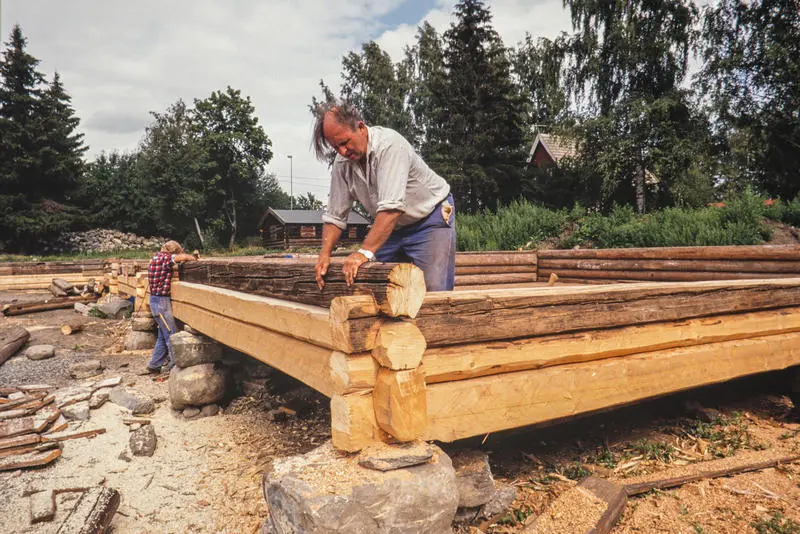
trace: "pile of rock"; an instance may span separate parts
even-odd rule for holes
[[[57,238],[43,247],[45,252],[108,252],[122,250],[131,250],[146,249],[157,251],[167,239],[159,237],[141,237],[131,233],[126,233],[109,229],[94,229],[82,232],[69,232],[63,233]]]
[[[189,419],[216,415],[219,411],[218,403],[225,396],[226,372],[215,364],[222,359],[222,345],[204,336],[183,331],[170,337],[175,364],[169,376],[169,397],[173,409],[179,412],[182,417]]]
[[[293,532],[313,532],[378,534],[386,532],[438,534],[451,531],[452,521],[470,521],[480,517],[489,517],[506,511],[517,494],[512,486],[496,485],[492,476],[486,455],[478,451],[459,452],[451,458],[437,446],[421,442],[393,445],[377,444],[354,455],[335,451],[330,442],[304,455],[275,461],[272,471],[265,475],[263,487],[270,513],[262,529],[262,534],[283,534]]]
[[[155,320],[149,312],[145,311],[138,311],[133,313],[131,324],[131,330],[125,340],[125,350],[148,350],[154,348],[157,340],[157,332],[158,328]]]

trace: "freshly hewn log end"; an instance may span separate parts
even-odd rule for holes
[[[351,319],[362,318],[379,315],[380,309],[373,296],[369,295],[354,295],[334,298],[331,302],[330,309],[330,315],[333,322],[337,323],[341,323]]]
[[[63,335],[70,335],[77,332],[81,331],[83,328],[85,323],[84,323],[83,319],[78,318],[74,318],[66,322],[60,326],[60,330]]]
[[[550,286],[554,285],[559,279],[559,277],[555,272],[551,272],[548,280],[547,285]]]
[[[372,350],[372,355],[381,366],[394,370],[416,369],[420,364],[427,345],[424,337],[417,326],[411,322],[403,321],[392,321],[383,323],[378,331],[375,346]]]
[[[380,308],[383,313],[391,317],[400,317],[404,316],[415,318],[421,307],[426,293],[426,289],[423,271],[418,267],[409,263],[402,263],[394,267],[389,274],[388,278],[389,282],[386,292],[386,300],[382,303]]]
[[[369,390],[345,395],[331,395],[331,427],[332,443],[337,449],[349,452],[356,452],[375,442],[390,441],[390,437],[378,427],[375,419],[372,392]]]
[[[402,442],[411,441],[418,438],[424,433],[427,423],[427,400],[424,373],[420,367],[411,370],[395,371],[384,368],[379,370],[377,379],[373,394],[375,418],[379,427],[396,439]]]
[[[369,353],[355,354],[347,354],[334,350],[329,359],[330,374],[334,394],[345,394],[374,387],[379,365]]]

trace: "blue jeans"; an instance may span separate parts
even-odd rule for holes
[[[411,225],[395,229],[376,254],[376,260],[382,262],[405,261],[409,260],[423,271],[426,285],[427,291],[448,291],[453,289],[455,278],[455,262],[456,240],[455,209],[451,211],[449,219],[445,220],[443,212],[443,203],[453,207],[453,198],[451,194],[443,202],[438,204],[427,217]]]
[[[151,312],[158,326],[158,336],[156,344],[154,348],[151,360],[148,366],[151,369],[156,369],[166,364],[171,368],[174,364],[174,360],[172,354],[172,350],[169,340],[170,336],[176,332],[177,326],[172,311],[171,301],[169,296],[159,296],[151,295],[149,301]]]

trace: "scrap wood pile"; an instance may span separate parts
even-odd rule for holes
[[[417,268],[407,264],[365,264],[354,287],[348,289],[333,265],[324,291],[316,289],[312,261],[241,259],[192,262],[182,266],[181,279],[173,288],[175,316],[204,333],[284,371],[331,397],[333,443],[340,449],[353,450],[390,435],[404,442],[418,437],[447,441],[558,419],[733,378],[800,364],[800,278],[575,286],[532,287],[425,293]]]
[[[93,437],[106,431],[102,428],[70,429],[68,420],[64,412],[70,412],[70,408],[86,401],[88,409],[92,404],[90,400],[96,391],[118,385],[122,379],[118,377],[95,381],[90,385],[73,388],[57,389],[47,384],[25,385],[13,387],[0,387],[0,471],[13,470],[46,465],[56,460],[61,454],[62,442],[78,438]]]
[[[562,281],[586,283],[609,283],[619,281],[685,281],[786,278],[800,277],[800,245],[773,245],[766,246],[665,247],[661,248],[542,250],[537,251],[539,280],[545,280],[554,274]]]
[[[109,265],[108,260],[96,260],[70,261],[38,262],[0,262],[0,290],[17,290],[46,289],[51,288],[54,279],[60,279],[71,285],[83,287],[92,279],[102,281]]]

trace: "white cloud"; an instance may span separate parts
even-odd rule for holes
[[[264,129],[273,141],[274,158],[270,166],[288,192],[290,165],[287,155],[293,155],[294,194],[310,191],[323,200],[327,197],[328,173],[325,166],[315,161],[308,147],[312,120],[307,108],[312,96],[319,94],[317,83],[320,79],[337,88],[342,56],[369,39],[375,39],[398,60],[404,47],[413,43],[417,24],[396,26],[387,30],[384,17],[405,0],[341,0],[335,3],[312,0],[231,0],[224,2],[205,0],[139,0],[135,2],[119,0],[7,0],[2,3],[2,42],[7,41],[12,25],[19,23],[29,42],[28,51],[41,60],[40,69],[49,77],[57,69],[79,115],[91,155],[116,149],[128,152],[136,147],[150,121],[149,111],[161,112],[179,98],[189,102],[231,85],[251,98]],[[493,11],[495,26],[507,45],[515,45],[526,32],[551,37],[570,26],[560,0],[498,0],[488,3]],[[450,24],[454,1],[441,0],[423,18],[443,32]]]

